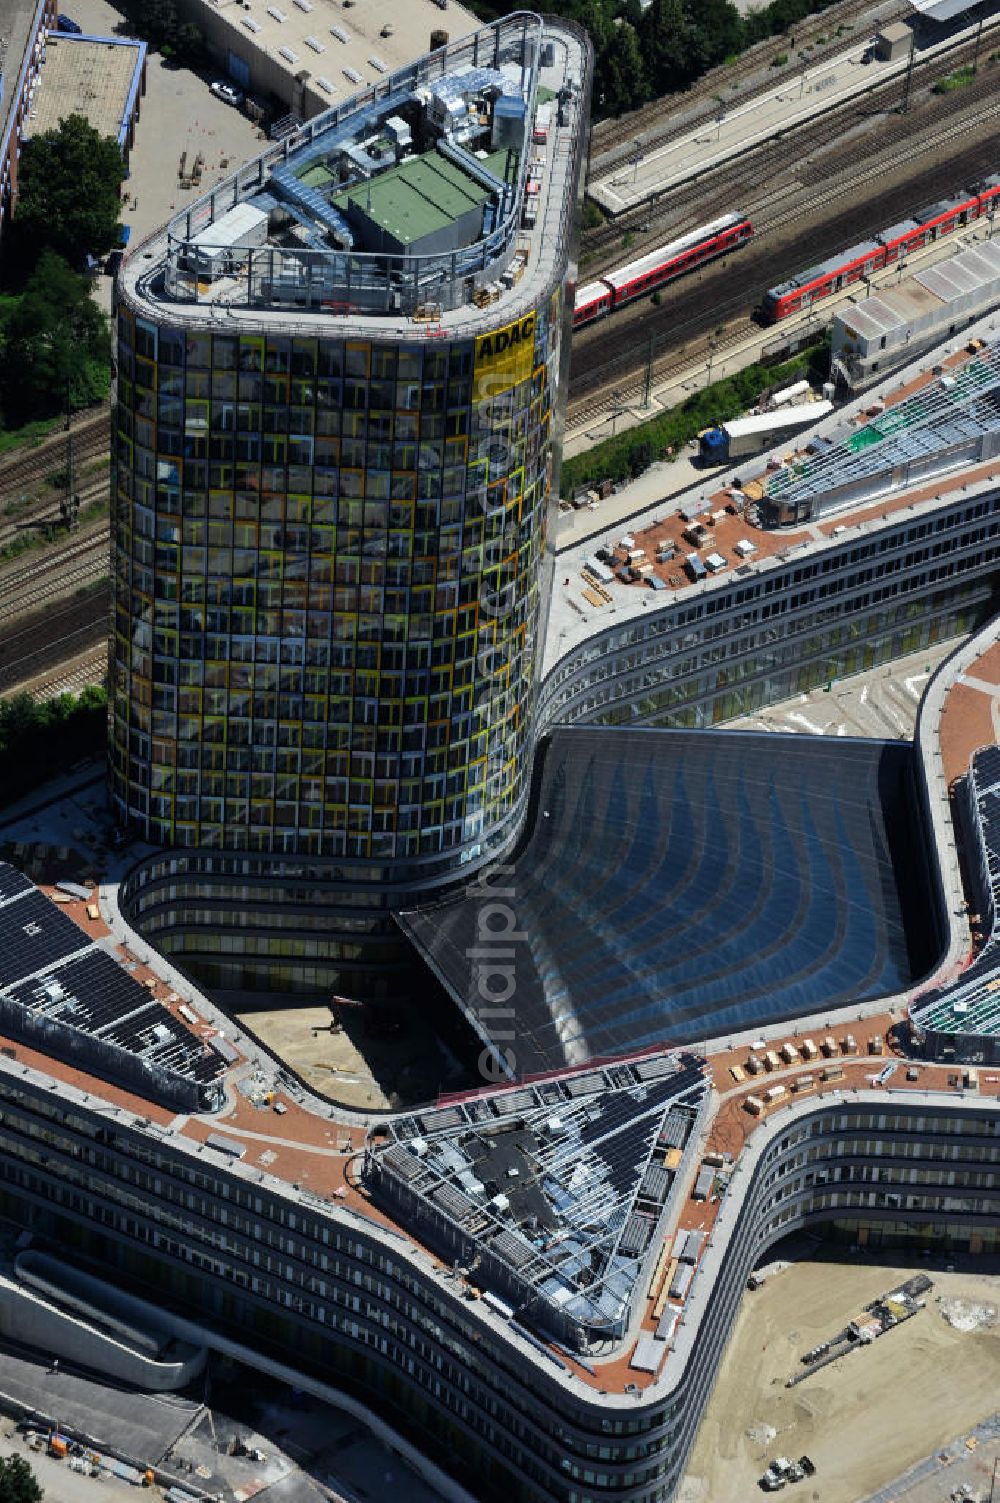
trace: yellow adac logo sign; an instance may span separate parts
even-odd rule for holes
[[[516,322],[478,337],[476,341],[475,362],[475,395],[479,402],[501,394],[530,377],[534,366],[534,347],[536,314],[532,312]]]

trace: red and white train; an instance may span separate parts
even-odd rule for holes
[[[994,211],[1000,204],[1000,175],[993,175],[956,197],[929,206],[910,218],[877,233],[873,239],[863,241],[771,288],[764,296],[761,310],[766,321],[776,321],[807,308],[816,301],[897,261],[901,256]]]
[[[639,297],[652,292],[664,284],[746,243],[753,233],[751,222],[744,214],[730,213],[669,243],[577,290],[573,318],[574,329],[590,323]]]

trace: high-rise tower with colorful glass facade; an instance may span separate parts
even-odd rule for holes
[[[156,850],[125,883],[127,909],[152,940],[221,989],[316,990],[332,985],[371,994],[392,985],[392,964],[404,965],[391,913],[470,875],[515,839],[527,806],[538,673],[552,571],[551,537],[568,348],[567,300],[588,124],[589,46],[581,31],[521,12],[431,55],[317,118],[186,209],[129,257],[119,282],[115,463],[112,792],[121,819]]]

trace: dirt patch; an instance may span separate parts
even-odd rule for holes
[[[796,1490],[806,1503],[853,1503],[994,1411],[1000,1375],[1000,1330],[994,1325],[1000,1298],[1000,1274],[968,1268],[950,1273],[924,1263],[917,1269],[868,1260],[861,1262],[801,1261],[758,1290],[746,1294],[678,1496],[685,1503],[744,1503],[758,1495],[757,1479],[773,1456],[809,1454],[817,1465],[816,1475]],[[857,1317],[867,1303],[919,1270],[935,1280],[924,1310],[870,1345],[851,1353],[789,1391],[785,1379],[801,1369],[800,1356]]]
[[[402,1108],[436,1099],[439,1092],[466,1084],[465,1073],[431,1029],[418,1026],[418,1020],[398,1017],[390,1034],[379,1029],[375,1015],[370,1023],[359,1008],[340,1026],[334,1025],[330,1008],[323,1006],[246,1011],[237,1019],[310,1086],[342,1105],[364,1109]]]

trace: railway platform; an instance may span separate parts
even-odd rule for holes
[[[704,122],[646,153],[639,137],[633,156],[587,186],[589,195],[614,218],[751,151],[772,138],[788,136],[792,153],[797,128],[898,77],[901,100],[910,59],[908,53],[894,61],[880,61],[873,56],[873,29],[863,28],[844,50],[811,66],[807,51],[795,52],[772,85],[748,98],[738,98],[728,105],[722,95],[715,121]],[[948,35],[928,46],[917,44],[915,57],[920,64],[940,55],[943,75],[949,71],[948,59],[957,47],[975,37],[977,25],[949,30]],[[1000,17],[993,15],[983,24],[983,38],[1000,27]]]

